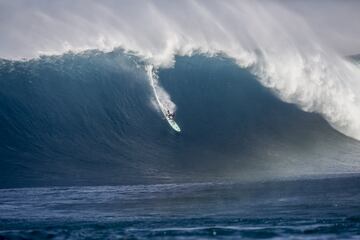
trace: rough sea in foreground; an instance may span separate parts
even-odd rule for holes
[[[263,239],[267,238],[278,239],[360,239],[360,175],[320,178],[304,180],[290,180],[250,183],[221,182],[122,186],[69,187],[0,189],[0,239],[214,239]]]

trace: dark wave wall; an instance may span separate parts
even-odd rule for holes
[[[81,54],[70,54],[54,57],[44,57],[30,61],[16,62],[4,60],[0,61],[0,187],[67,185],[133,184],[242,178],[247,179],[327,173],[349,172],[358,169],[355,160],[360,156],[359,144],[334,131],[319,115],[301,111],[296,106],[282,102],[256,80],[247,70],[241,69],[231,61],[220,57],[210,58],[202,56],[178,57],[174,68],[159,70],[159,80],[177,105],[177,121],[183,129],[180,135],[173,132],[152,104],[153,95],[142,61],[121,51],[106,53],[92,51]]]

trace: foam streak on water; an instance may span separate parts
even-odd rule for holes
[[[151,86],[153,90],[154,95],[156,102],[157,105],[154,106],[161,109],[159,110],[165,114],[168,109],[171,113],[175,113],[176,109],[176,105],[172,102],[170,97],[168,93],[164,90],[159,83],[157,73],[156,75],[156,70],[153,66],[150,65],[146,66],[146,70],[150,83]]]

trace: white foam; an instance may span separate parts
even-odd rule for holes
[[[334,128],[351,137],[360,140],[360,69],[339,55],[333,45],[325,40],[329,38],[316,32],[324,33],[319,27],[315,28],[302,16],[292,11],[280,1],[156,1],[69,1],[31,1],[15,0],[0,3],[1,18],[0,29],[0,57],[14,59],[37,57],[42,54],[60,54],[68,51],[79,52],[89,49],[99,49],[107,52],[120,47],[141,57],[155,68],[174,66],[174,55],[190,55],[196,52],[212,55],[218,53],[224,54],[234,59],[242,67],[247,67],[257,76],[262,84],[270,88],[284,101],[295,103],[304,110],[322,114]],[[176,109],[168,95],[157,83],[157,78],[152,74],[156,90],[166,108]]]
[[[148,65],[147,67],[146,65],[146,70],[150,83],[151,86],[153,90],[157,106],[154,106],[164,114],[169,110],[171,113],[175,113],[176,109],[176,106],[171,99],[170,95],[167,93],[159,83],[158,78],[157,71],[152,65]]]

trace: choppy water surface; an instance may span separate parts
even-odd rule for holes
[[[202,238],[308,238],[313,239],[360,238],[360,178],[356,176],[349,177],[283,181],[259,183],[210,183],[116,186],[80,187],[29,188],[19,189],[4,189],[0,191],[0,235],[6,239],[113,239],[132,238],[136,239],[161,238],[197,239]]]

